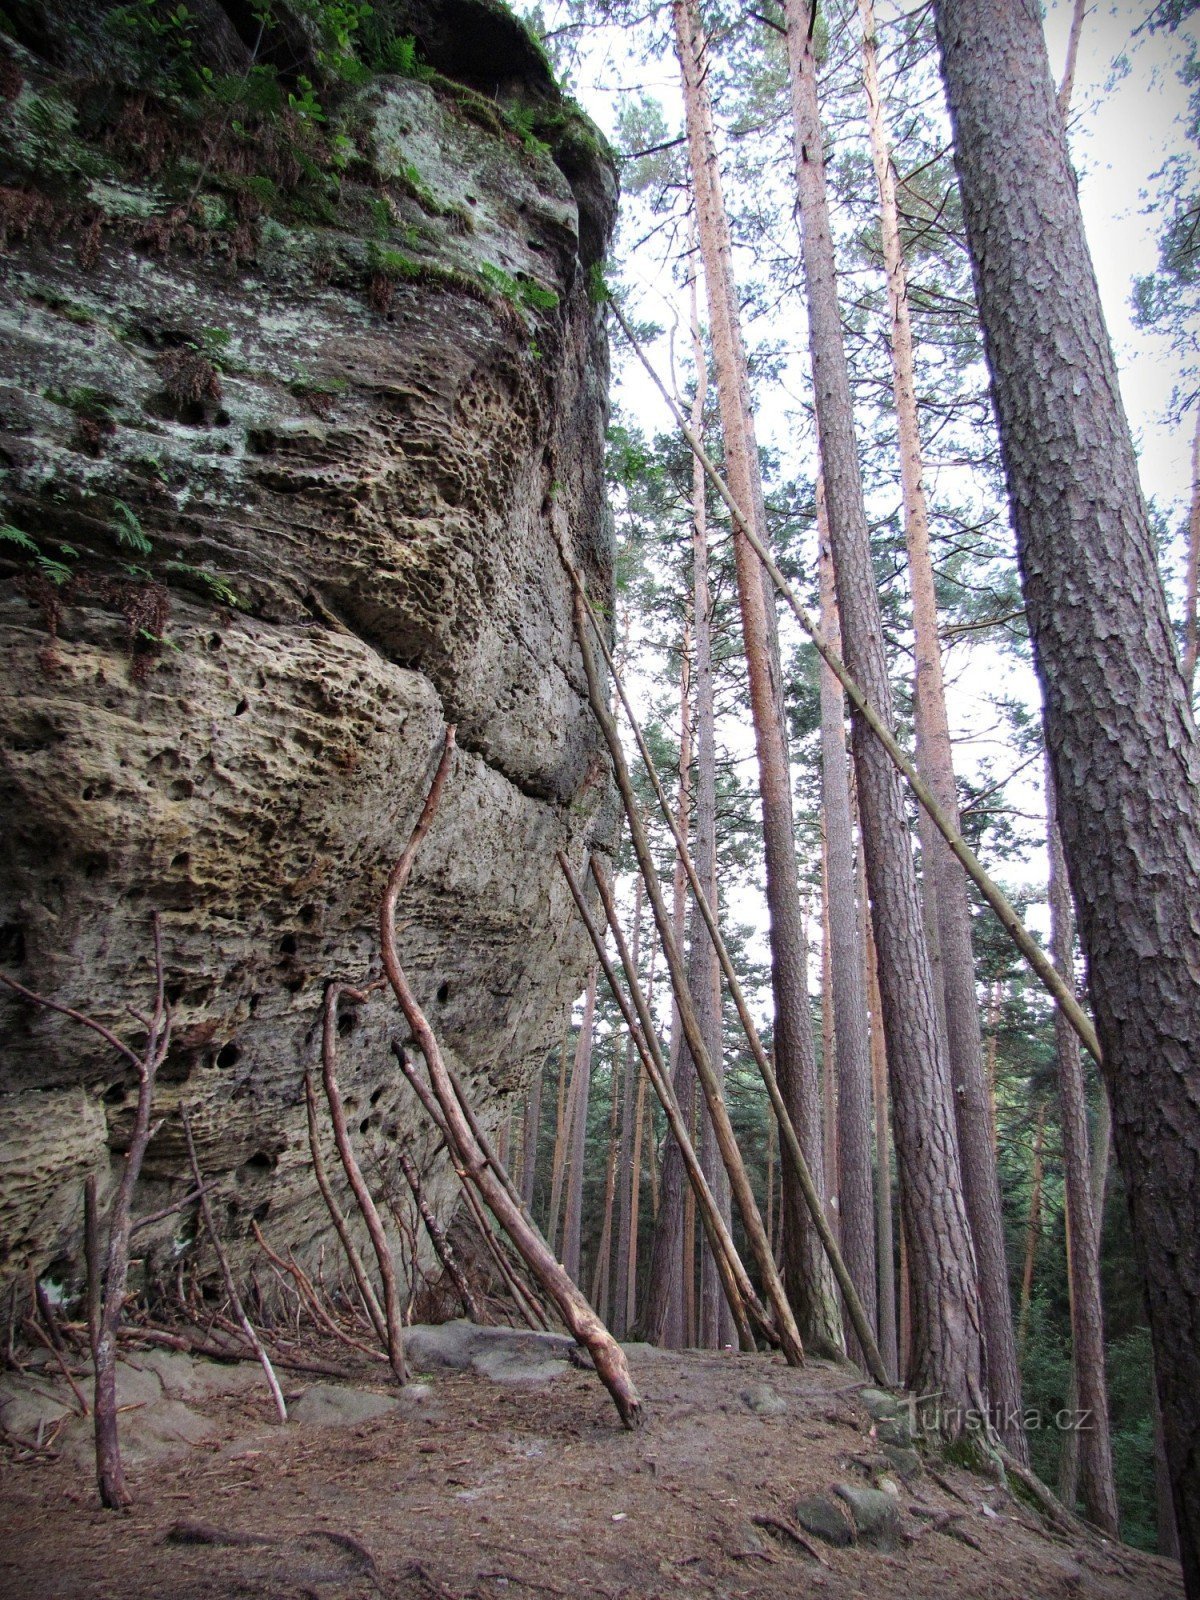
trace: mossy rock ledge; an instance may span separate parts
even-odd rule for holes
[[[573,642],[570,598],[555,539],[563,536],[599,600],[611,595],[613,554],[602,480],[608,368],[602,313],[588,295],[613,224],[617,181],[604,141],[558,89],[536,44],[505,9],[486,0],[407,0],[375,7],[372,36],[341,56],[320,30],[325,7],[274,5],[263,37],[252,6],[190,4],[185,33],[147,40],[146,7],[18,3],[0,14],[0,762],[0,970],[137,1041],[127,1008],[151,1008],[151,912],[159,911],[174,1029],[136,1209],[149,1215],[187,1192],[179,1104],[186,1104],[238,1270],[255,1253],[250,1221],[309,1263],[333,1244],[308,1157],[302,1074],[316,1064],[325,981],[377,971],[376,907],[388,871],[418,814],[447,721],[458,724],[454,772],[402,903],[402,960],[445,1048],[490,1127],[524,1094],[582,985],[588,954],[554,856],[611,847],[617,813]],[[112,1050],[74,1023],[5,995],[0,1093],[0,1294],[31,1265],[51,1286],[79,1284],[84,1176],[112,1192],[131,1130],[136,1083]],[[367,1168],[422,1126],[391,1051],[408,1033],[394,1005],[379,995],[341,1016],[339,1072],[352,1130]],[[191,1206],[137,1235],[149,1287],[166,1284],[192,1244]],[[430,1190],[444,1210],[453,1192],[443,1169]]]

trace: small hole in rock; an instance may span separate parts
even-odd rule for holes
[[[316,919],[317,914],[315,906],[311,904],[307,904],[300,909],[298,914],[299,919],[304,926],[311,926]]]
[[[347,1037],[353,1032],[357,1024],[357,1016],[351,1012],[345,1012],[339,1016],[337,1027],[340,1037]]]
[[[372,1093],[370,1097],[370,1104],[375,1107],[384,1092],[384,1086],[380,1084]]]
[[[264,1151],[258,1151],[244,1163],[243,1170],[257,1172],[273,1170],[276,1164],[276,1159]]]
[[[290,933],[283,936],[280,941],[279,948],[280,952],[285,955],[294,955],[297,950],[297,940],[295,935]]]
[[[220,1068],[229,1068],[236,1065],[241,1055],[240,1048],[231,1040],[216,1055],[216,1066]]]
[[[249,701],[245,698],[241,698],[237,704],[234,711],[234,716],[240,716],[245,714],[249,708]]]
[[[185,986],[182,980],[175,980],[164,985],[164,993],[168,1002],[173,1005],[177,1004],[183,995]]]
[[[189,779],[177,779],[171,785],[168,792],[171,799],[178,801],[191,798],[194,793],[194,785]]]
[[[111,1086],[105,1091],[102,1098],[106,1105],[119,1106],[125,1102],[127,1095],[126,1087],[119,1083]]]
[[[221,648],[223,642],[221,636],[214,632],[210,637],[208,643],[208,649],[215,652]]]
[[[5,964],[21,965],[26,961],[26,943],[23,929],[19,924],[9,923],[0,927],[0,960]]]
[[[172,859],[171,864],[172,868],[184,868],[188,866],[190,862],[190,853],[186,851],[178,852]]]
[[[436,996],[438,1003],[443,1004],[449,999],[450,989],[448,982],[443,982],[437,989]]]
[[[368,1132],[370,1125],[370,1117],[364,1117],[359,1124],[359,1131],[360,1135],[364,1135]]]
[[[284,982],[283,986],[286,991],[293,994],[298,993],[303,987],[306,980],[306,975],[302,973],[294,977],[289,979]]]

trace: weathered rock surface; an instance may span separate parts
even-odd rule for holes
[[[252,1215],[271,1237],[311,1256],[327,1231],[308,1165],[301,1085],[328,976],[364,977],[376,953],[375,908],[388,869],[416,818],[446,721],[457,722],[459,751],[442,807],[403,899],[402,959],[451,1059],[490,1122],[539,1065],[581,980],[585,955],[553,852],[582,854],[612,837],[613,805],[575,657],[558,534],[602,594],[612,581],[601,473],[607,366],[602,320],[587,291],[612,223],[613,169],[512,18],[485,0],[379,6],[437,69],[330,91],[323,125],[287,110],[259,122],[149,91],[88,7],[62,0],[27,34],[0,44],[0,272],[0,520],[17,533],[0,538],[0,969],[137,1040],[125,1008],[149,1009],[151,910],[162,911],[167,990],[176,1017],[139,1204],[147,1213],[177,1197],[184,1158],[176,1106],[185,1100],[239,1261]],[[89,1170],[112,1182],[132,1123],[133,1081],[109,1048],[68,1020],[1,999],[0,1286],[29,1260],[52,1281],[77,1276],[81,1181]],[[339,1073],[356,1137],[382,1154],[418,1122],[388,1049],[407,1030],[378,996],[341,1017]],[[219,74],[252,71],[238,11],[205,1],[196,46]],[[183,1212],[138,1239],[163,1274],[191,1243],[193,1221]]]
[[[415,1326],[405,1331],[405,1354],[416,1371],[431,1372],[441,1369],[473,1371],[498,1383],[543,1384],[563,1373],[580,1348],[567,1336],[492,1326],[478,1326],[461,1319],[436,1326]]]

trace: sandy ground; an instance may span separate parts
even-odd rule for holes
[[[642,1431],[626,1433],[594,1375],[562,1363],[537,1382],[500,1383],[472,1371],[439,1371],[421,1381],[384,1415],[353,1423],[324,1423],[305,1391],[328,1380],[287,1377],[288,1400],[311,1419],[278,1426],[252,1369],[212,1368],[238,1377],[191,1404],[211,1436],[170,1459],[129,1469],[136,1504],[125,1515],[101,1510],[84,1448],[48,1459],[7,1447],[0,1510],[0,1594],[30,1600],[58,1597],[306,1600],[449,1600],[554,1595],[656,1600],[680,1594],[795,1600],[797,1596],[1012,1600],[1071,1595],[1177,1600],[1182,1593],[1177,1566],[1096,1539],[1064,1537],[990,1480],[942,1464],[899,1489],[899,1533],[891,1550],[799,1544],[789,1533],[800,1497],[829,1494],[835,1484],[877,1485],[890,1468],[848,1371],[816,1363],[795,1371],[768,1357],[662,1352],[634,1346],[629,1360],[648,1412]],[[353,1388],[397,1395],[365,1361]]]

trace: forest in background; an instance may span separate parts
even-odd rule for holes
[[[1044,944],[1050,943],[1042,753],[1026,628],[929,10],[877,21],[878,68],[906,273],[934,584],[962,831]],[[629,346],[614,327],[617,402],[609,437],[609,480],[618,544],[616,663],[633,688],[658,770],[678,786],[684,824],[696,808],[698,687],[714,717],[715,836],[722,929],[769,1045],[772,1007],[757,777],[728,510],[694,472],[692,453],[664,413],[660,431]],[[713,105],[755,409],[765,419],[760,460],[772,552],[806,603],[818,612],[816,437],[805,353],[804,292],[796,226],[783,11],[769,6],[754,14],[705,7],[706,83]],[[1054,1007],[973,887],[969,889],[971,949],[1020,1381],[1033,1467],[1075,1499],[1079,1469],[1054,1418],[1074,1408],[1067,1185]],[[654,1243],[669,1135],[603,978],[509,1130],[509,1148],[546,1234],[616,1331],[642,1330],[661,1262]],[[674,100],[637,87],[678,72],[671,11],[635,16],[614,8],[558,7],[530,19],[570,87],[582,93],[594,35],[619,26],[630,60],[613,102],[624,199],[617,252],[606,282],[718,462],[724,457],[687,145]],[[893,701],[903,743],[922,749],[914,721],[914,620],[893,380],[885,253],[863,82],[862,7],[823,7],[814,29],[841,310]],[[1156,1465],[1152,1356],[1120,1173],[1107,1157],[1107,1117],[1098,1075],[1084,1055],[1114,1476],[1122,1537],[1147,1547],[1171,1542]],[[783,685],[826,1172],[837,1171],[838,1103],[822,774],[822,697],[818,653],[782,615]],[[1196,415],[1196,165],[1175,154],[1160,171],[1150,221],[1160,240],[1160,269],[1132,286],[1136,321],[1169,337],[1177,378],[1170,421],[1191,438]],[[775,1250],[780,1253],[780,1164],[773,1115],[728,1002],[719,1038],[731,1116]],[[1189,518],[1152,510],[1187,674],[1194,675],[1197,513],[1195,481]],[[618,861],[617,897],[675,1065],[680,1028],[627,840]],[[1129,18],[1130,50],[1165,33],[1173,41],[1192,146],[1200,117],[1200,62],[1186,4]],[[683,1304],[669,1342],[713,1343],[703,1326],[702,1237],[689,1195],[676,1259]],[[698,503],[707,534],[711,674],[697,670],[694,543]],[[674,844],[643,779],[639,799],[664,884],[678,876]],[[907,1318],[903,1245],[894,1221],[892,1266],[902,1364]],[[895,1167],[881,1164],[873,1128],[871,1172],[894,1190]],[[926,921],[931,921],[927,835],[920,836]],[[676,300],[644,291],[666,268]],[[1071,982],[1083,994],[1083,964],[1072,946]],[[868,1007],[873,1050],[879,1051],[877,1004]],[[1077,5],[1075,37],[1095,19]]]

